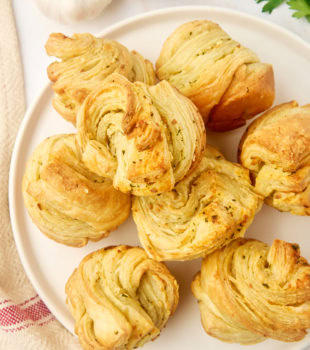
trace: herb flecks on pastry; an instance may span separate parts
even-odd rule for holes
[[[140,241],[150,256],[158,260],[187,260],[204,256],[222,247],[238,237],[242,237],[253,219],[256,212],[261,208],[262,200],[255,194],[251,185],[248,171],[239,165],[228,161],[214,148],[208,145],[204,155],[199,165],[192,174],[180,181],[172,191],[151,197],[133,197],[133,217],[138,229]]]
[[[201,271],[196,276],[192,284],[192,292],[198,300],[203,327],[208,334],[225,342],[245,344],[252,344],[261,342],[268,338],[289,342],[299,341],[304,338],[310,326],[310,267],[306,260],[300,256],[299,246],[276,239],[271,246],[253,239],[237,239],[224,248],[206,257],[203,261]]]
[[[124,77],[116,73],[108,77],[103,84],[86,98],[78,113],[77,130],[77,139],[80,147],[83,160],[90,170],[99,175],[111,178],[116,189],[126,193],[130,192],[137,196],[153,195],[171,190],[183,177],[193,171],[200,161],[206,142],[205,130],[202,119],[197,109],[191,101],[182,95],[165,80],[151,87],[139,82],[131,83]]]
[[[165,42],[156,64],[156,72],[159,79],[166,79],[182,93],[189,98],[196,104],[208,127],[216,131],[226,131],[245,125],[246,120],[267,109],[272,105],[274,98],[274,79],[272,65],[261,63],[254,52],[234,40],[217,24],[207,20],[198,20],[180,25]]]
[[[292,101],[277,106],[266,112],[252,123],[248,128],[241,140],[239,148],[239,158],[242,165],[251,171],[256,191],[265,197],[265,203],[281,211],[288,212],[297,215],[310,215],[310,105],[298,106],[298,102]]]
[[[97,241],[105,237],[127,219],[130,212],[131,201],[129,196],[115,190],[111,180],[91,173],[79,159],[76,144],[75,135],[56,135],[48,138],[39,144],[28,161],[23,180],[23,193],[25,205],[33,221],[43,233],[53,240],[67,245],[80,247],[86,245],[88,240]]]
[[[179,297],[177,282],[165,265],[149,258],[143,249],[137,247],[117,246],[99,250],[85,257],[71,276],[66,285],[67,302],[75,321],[75,331],[84,350],[119,349],[129,350],[143,345],[159,336],[160,332],[176,309]]]
[[[130,52],[126,47],[116,41],[101,38],[97,38],[88,33],[78,34],[68,37],[60,33],[54,33],[50,35],[46,45],[46,51],[49,56],[55,56],[61,60],[57,61],[49,65],[47,71],[49,79],[53,82],[53,88],[55,95],[53,102],[54,108],[67,120],[75,124],[77,111],[79,107],[90,92],[101,82],[108,76],[114,72],[124,75],[131,81],[141,81],[147,84],[155,84],[155,75],[152,64],[135,51]]]

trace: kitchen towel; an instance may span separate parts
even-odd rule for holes
[[[15,25],[11,0],[0,0],[0,22],[1,26],[0,35],[0,180],[0,230],[1,234],[0,247],[0,350],[46,350],[81,349],[76,338],[67,331],[53,316],[37,294],[27,278],[20,262],[11,230],[8,205],[8,179],[11,154],[17,131],[25,111],[25,103],[22,71]]]

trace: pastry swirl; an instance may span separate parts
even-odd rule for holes
[[[180,181],[172,191],[155,196],[133,198],[133,217],[138,229],[139,237],[142,245],[151,257],[157,260],[187,260],[204,256],[227,244],[232,240],[243,235],[253,219],[256,212],[260,209],[262,201],[252,190],[248,171],[239,165],[228,161],[214,148],[208,145],[204,155],[199,165],[192,174]]]
[[[25,205],[33,221],[44,234],[57,242],[72,246],[82,247],[90,240],[96,241],[107,236],[110,231],[114,230],[127,219],[130,212],[131,201],[129,196],[115,190],[110,179],[105,179],[90,172],[79,160],[75,142],[75,135],[58,135],[47,138],[36,148],[29,160],[23,180],[23,193]]]
[[[274,81],[272,65],[261,63],[254,52],[230,38],[228,34],[223,31],[219,25],[207,20],[198,20],[180,25],[165,42],[156,64],[156,72],[159,79],[168,81],[196,104],[208,127],[217,131],[224,131],[236,128],[245,124],[246,120],[267,109],[272,105],[274,98]]]
[[[272,206],[281,211],[287,211],[297,215],[310,215],[310,105],[298,106],[297,102],[293,101],[291,102],[282,104],[271,109],[255,120],[249,127],[243,136],[239,148],[239,158],[242,165],[251,171],[255,185],[255,190],[265,197],[265,201],[268,205]]]
[[[114,72],[124,75],[131,81],[141,81],[147,84],[155,84],[155,74],[151,62],[143,58],[140,54],[135,51],[129,52],[127,48],[115,41],[102,38],[97,38],[88,33],[80,34],[74,34],[71,38],[59,33],[51,34],[46,44],[46,51],[49,56],[55,56],[62,60],[59,62],[55,62],[49,65],[47,71],[49,79],[53,82],[53,89],[55,93],[53,104],[54,108],[67,120],[75,124],[77,111],[79,107],[87,95],[101,82],[108,76]]]
[[[177,282],[165,265],[148,258],[144,250],[137,247],[117,246],[99,250],[85,257],[69,279],[66,285],[67,302],[75,319],[75,331],[79,338],[81,344],[85,350],[94,350],[131,349],[141,346],[147,342],[156,338],[175,310],[179,299]]]
[[[202,119],[197,109],[191,101],[182,95],[167,82],[163,81],[154,86],[148,86],[140,82],[131,83],[124,77],[115,73],[108,77],[102,86],[88,96],[79,110],[77,126],[78,131],[77,138],[81,151],[83,161],[90,170],[99,175],[111,178],[115,188],[125,193],[129,192],[138,196],[152,195],[171,190],[175,184],[196,167],[202,156],[206,141],[205,131]]]
[[[192,284],[192,290],[199,303],[203,327],[208,334],[226,342],[236,342],[242,344],[254,344],[269,338],[287,342],[302,340],[310,327],[310,267],[306,260],[300,256],[299,246],[276,239],[270,247],[260,241],[249,239],[239,239],[232,242],[227,246],[206,257],[203,261],[201,271],[196,276]]]

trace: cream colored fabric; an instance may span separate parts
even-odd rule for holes
[[[26,276],[18,256],[12,234],[9,217],[7,194],[9,168],[11,153],[17,131],[25,110],[25,104],[23,86],[23,75],[20,62],[19,50],[10,0],[0,0],[0,21],[1,25],[0,38],[0,154],[0,176],[1,180],[0,191],[0,221],[1,233],[0,256],[0,311],[7,308],[16,306],[15,311],[18,315],[25,315],[25,307],[20,305],[27,300],[33,299],[26,306],[37,304],[43,305]],[[33,322],[37,325],[31,325],[32,321],[28,319],[17,323],[13,326],[4,326],[4,318],[1,318],[0,335],[0,350],[59,350],[64,348],[64,343],[67,350],[80,349],[77,340],[59,324],[49,312],[38,322]],[[20,327],[24,328],[17,331]]]

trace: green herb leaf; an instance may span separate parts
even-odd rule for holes
[[[283,3],[287,3],[290,9],[294,11],[293,16],[294,17],[299,19],[305,17],[309,23],[310,21],[310,0],[255,0],[257,3],[266,2],[262,10],[262,12],[268,12],[269,14]]]
[[[257,3],[259,3],[263,1],[267,1],[267,2],[264,6],[262,10],[264,12],[272,13],[273,10],[282,4],[285,0],[257,0]]]
[[[310,21],[310,0],[291,0],[287,2],[291,10],[296,10],[296,12],[294,12],[293,17],[299,18],[306,17],[309,23]]]

